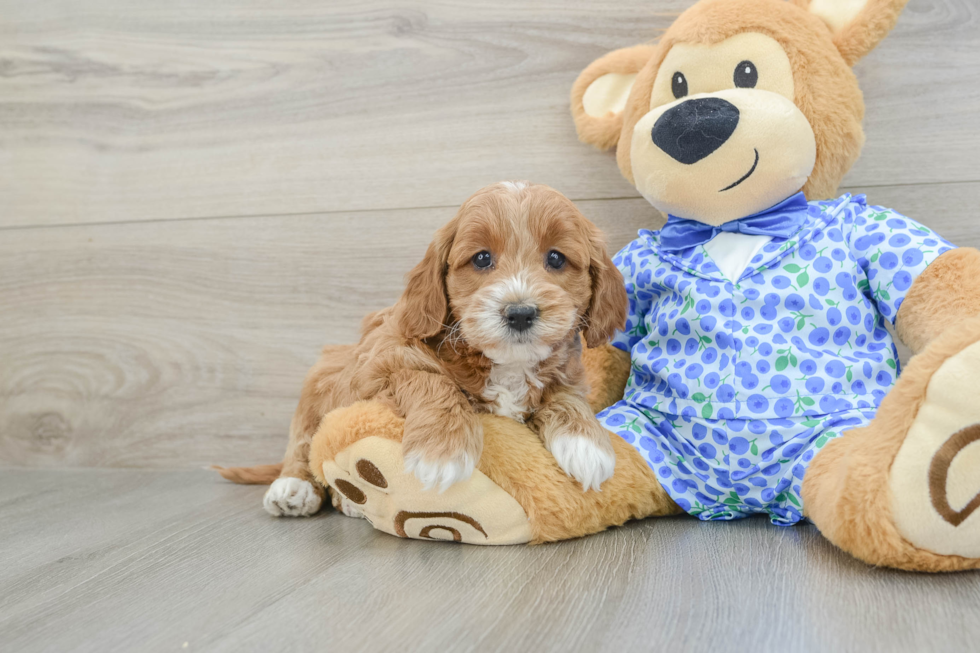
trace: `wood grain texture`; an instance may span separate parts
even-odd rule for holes
[[[244,215],[279,215],[337,211],[454,205],[475,188],[503,178],[530,178],[564,188],[575,199],[636,197],[636,191],[621,179],[612,157],[577,142],[568,110],[568,93],[574,78],[589,62],[611,49],[654,39],[691,0],[548,1],[500,0],[479,3],[360,0],[321,2],[291,0],[269,4],[188,0],[165,2],[108,0],[33,2],[1,1],[0,15],[0,225],[36,225]],[[885,185],[980,180],[980,134],[975,117],[980,108],[980,19],[975,0],[911,0],[893,34],[856,68],[868,103],[865,154],[848,177],[849,185]]]
[[[353,340],[363,314],[393,302],[432,234],[472,191],[497,179],[527,178],[553,185],[575,199],[617,247],[662,221],[619,175],[612,156],[577,143],[566,103],[571,82],[586,64],[611,49],[651,39],[693,0],[312,1],[114,0],[23,2],[0,0],[0,466],[0,651],[328,650],[470,651],[777,650],[977,650],[980,575],[921,576],[868,568],[831,547],[812,526],[780,529],[758,520],[706,525],[687,518],[647,521],[578,541],[538,547],[482,548],[401,541],[333,513],[306,520],[274,520],[259,508],[263,488],[234,486],[189,466],[267,462],[280,457],[303,376],[322,345]],[[864,154],[844,184],[933,227],[958,244],[980,246],[976,208],[980,192],[980,13],[975,0],[911,0],[894,33],[857,68],[868,106]]]
[[[0,649],[7,651],[274,651],[622,651],[626,650],[879,651],[975,651],[980,625],[974,617],[980,582],[979,574],[918,575],[871,568],[835,551],[812,526],[777,528],[760,518],[731,523],[702,523],[687,517],[645,521],[581,540],[536,547],[481,547],[400,540],[333,512],[310,519],[272,519],[260,509],[261,488],[233,486],[205,472],[109,470],[0,470],[0,547],[4,562],[0,567]]]
[[[418,209],[302,216],[172,221],[7,230],[0,240],[0,411],[0,464],[34,466],[174,467],[215,463],[246,464],[279,460],[304,375],[323,345],[354,341],[362,315],[395,302],[405,274],[421,257],[432,233],[453,214],[453,209]],[[873,201],[917,218],[963,245],[980,246],[975,209],[980,183],[866,189]],[[614,250],[632,239],[639,228],[657,228],[663,219],[642,199],[579,201],[579,207],[605,231]]]
[[[421,259],[433,232],[453,215],[454,209],[423,209],[277,218],[217,219],[12,230],[0,239],[0,421],[0,462],[22,465],[174,466],[279,460],[304,375],[323,345],[356,340],[363,315],[393,303],[401,292],[403,275]],[[581,208],[603,226],[615,248],[633,238],[639,227],[656,224],[653,210],[642,200],[583,202]]]

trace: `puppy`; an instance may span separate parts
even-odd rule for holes
[[[273,515],[310,515],[318,510],[324,495],[308,469],[309,443],[325,413],[359,400],[380,399],[405,418],[403,449],[406,466],[426,487],[443,489],[470,476],[482,452],[483,434],[478,413],[495,413],[529,424],[565,472],[587,489],[597,489],[614,472],[615,456],[608,435],[595,418],[585,398],[587,391],[582,364],[580,332],[590,348],[606,342],[625,322],[628,301],[622,278],[608,255],[601,233],[560,193],[548,187],[520,182],[504,182],[479,190],[464,203],[454,218],[437,232],[422,261],[409,273],[407,287],[396,305],[367,316],[358,345],[327,347],[306,378],[280,475],[265,496],[264,507]]]

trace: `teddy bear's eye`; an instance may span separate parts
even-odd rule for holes
[[[758,80],[758,73],[756,67],[751,61],[746,60],[739,63],[736,67],[734,73],[734,83],[737,88],[754,88]]]
[[[672,90],[673,94],[676,99],[682,98],[688,94],[688,84],[684,75],[680,71],[673,73],[672,80]]]

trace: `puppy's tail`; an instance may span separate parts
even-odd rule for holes
[[[268,464],[249,467],[224,467],[213,465],[209,468],[216,471],[224,478],[235,483],[240,484],[268,485],[278,478],[283,466],[281,462],[277,464]]]

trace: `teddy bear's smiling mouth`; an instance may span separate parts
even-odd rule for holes
[[[755,155],[755,159],[753,164],[749,171],[735,182],[717,192],[723,192],[731,189],[737,186],[743,182],[747,179],[753,174],[757,167],[759,160],[759,155],[758,150],[754,148]]]

